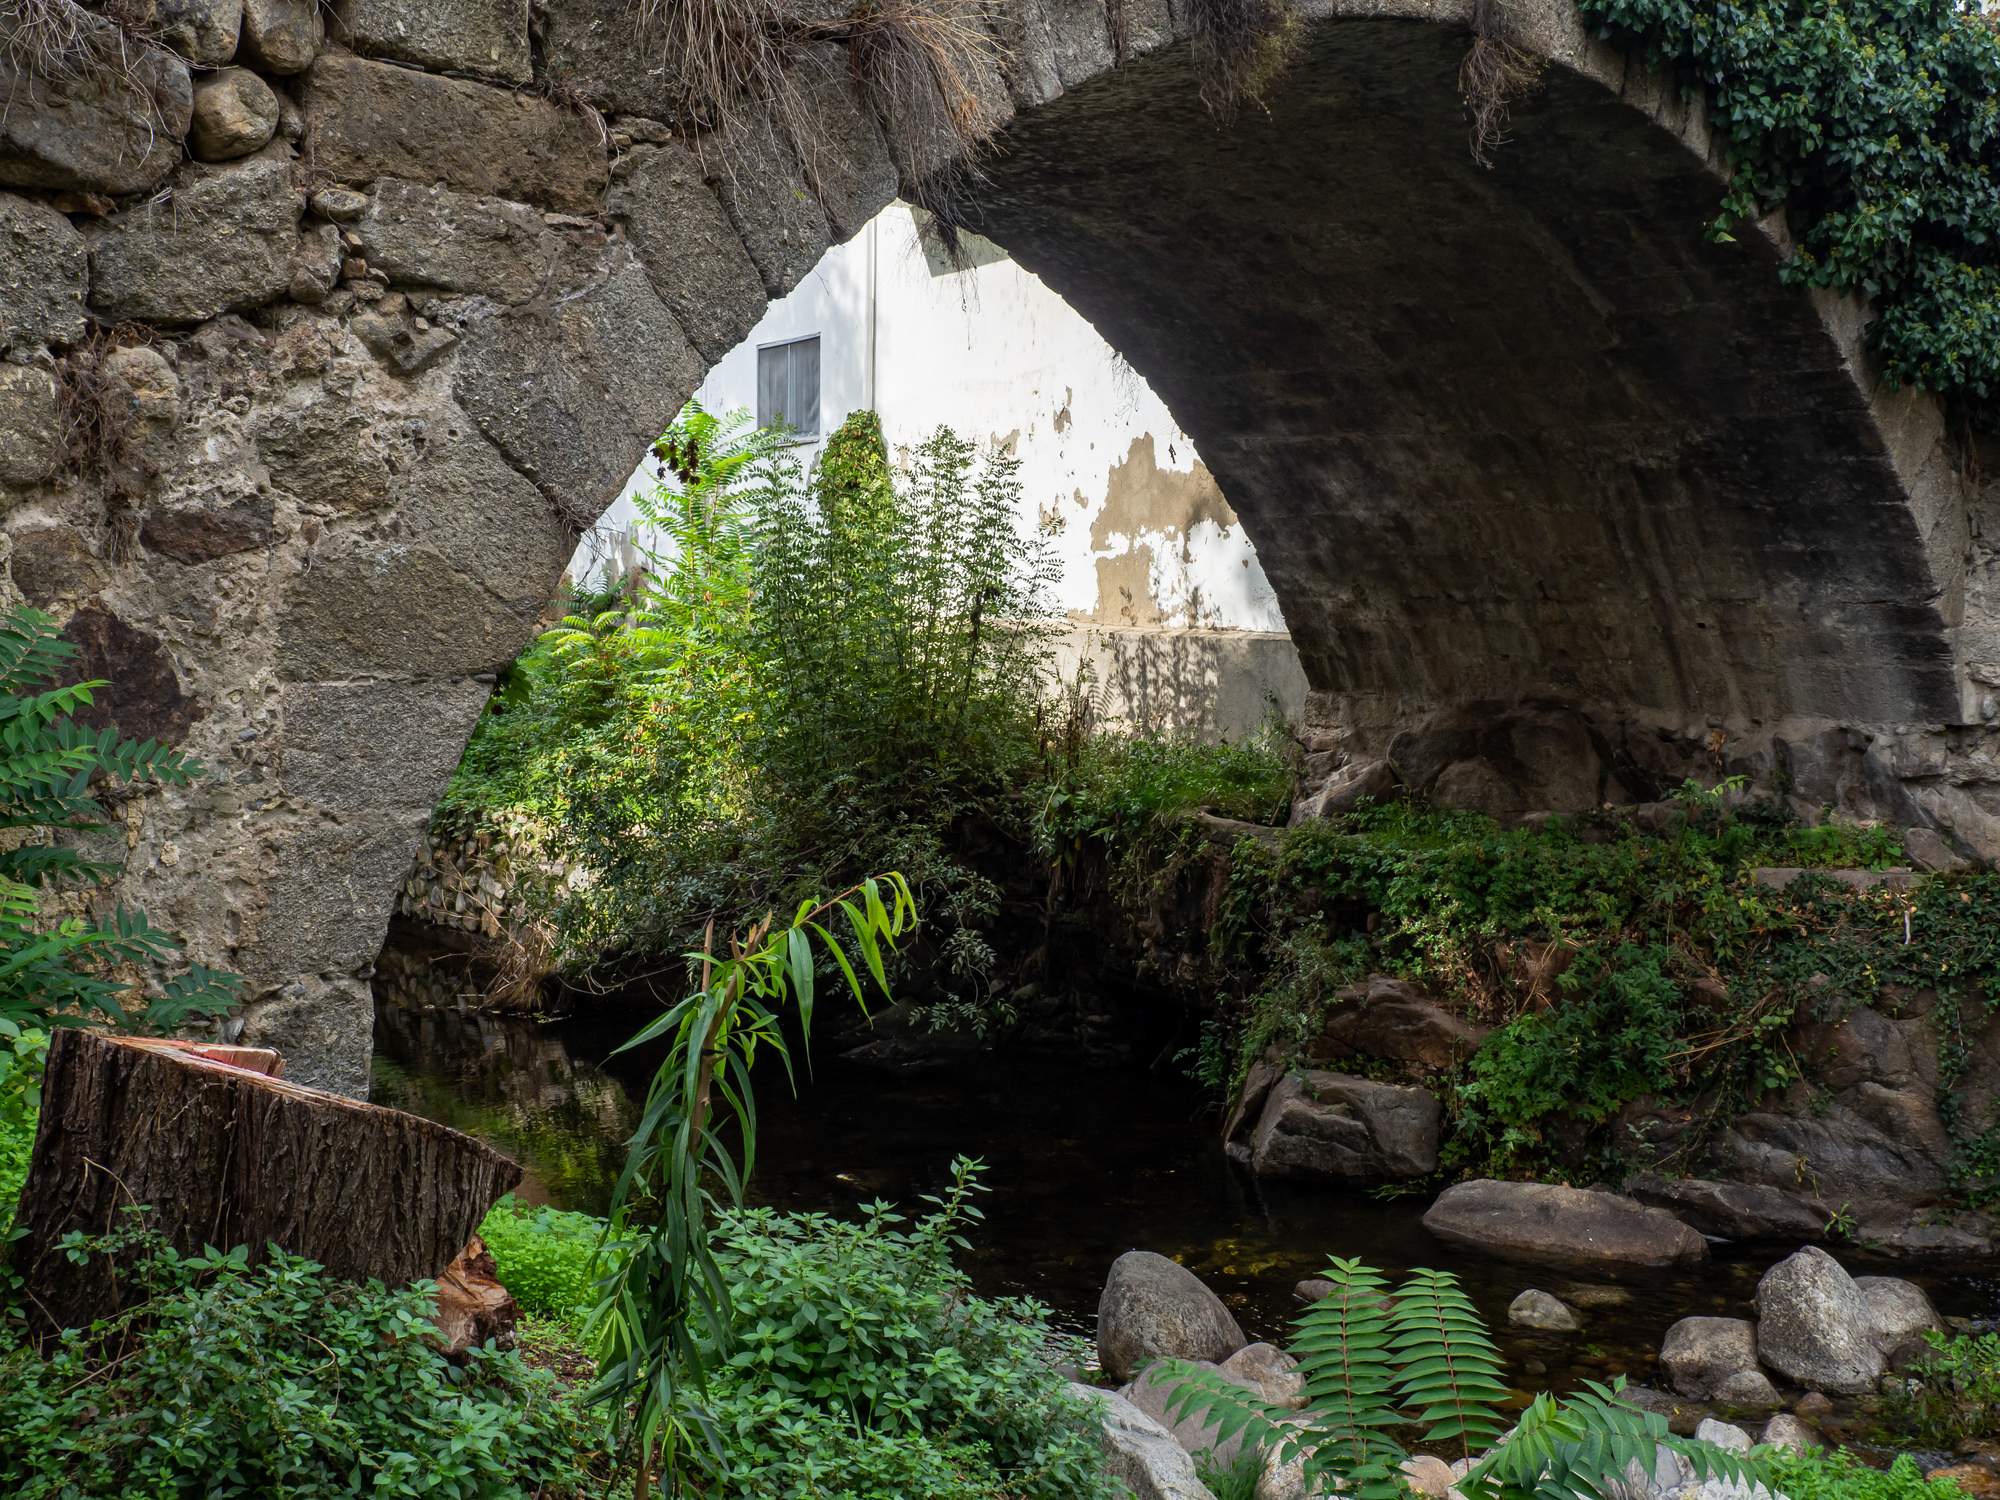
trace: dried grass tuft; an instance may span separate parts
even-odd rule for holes
[[[106,357],[117,348],[156,340],[152,331],[142,325],[126,324],[97,331],[55,360],[58,423],[64,451],[64,471],[72,476],[103,481],[109,493],[131,497],[142,492],[151,473],[134,446],[137,417],[129,389],[105,373]]]
[[[1461,66],[1458,82],[1469,118],[1471,155],[1476,164],[1491,169],[1493,151],[1506,143],[1511,105],[1540,85],[1544,60],[1508,40],[1498,0],[1474,0],[1471,19],[1474,41]]]
[[[1264,109],[1267,92],[1295,59],[1304,31],[1287,0],[1192,0],[1192,49],[1202,102],[1220,121],[1231,121],[1245,104]]]

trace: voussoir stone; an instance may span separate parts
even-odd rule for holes
[[[239,47],[239,58],[275,75],[297,74],[310,66],[324,43],[325,30],[318,0],[244,0]]]
[[[0,352],[34,350],[47,345],[66,344],[80,339],[86,330],[85,299],[89,275],[86,243],[66,216],[36,201],[0,192]]]
[[[1442,1117],[1439,1101],[1424,1088],[1382,1082],[1330,1072],[1312,1071],[1289,1075],[1271,1088],[1253,1142],[1252,1170],[1261,1176],[1364,1182],[1406,1180],[1427,1175],[1436,1170]]]
[[[204,77],[195,85],[190,138],[191,151],[199,161],[214,162],[233,160],[261,150],[276,134],[280,104],[272,88],[253,71],[232,66]]]
[[[528,0],[341,0],[337,13],[340,36],[357,51],[444,71],[475,73],[518,85],[531,81]]]
[[[19,21],[0,18],[0,185],[124,194],[156,187],[178,163],[192,110],[192,84],[187,64],[162,48],[133,42],[109,21],[78,10],[74,15],[82,47],[97,49],[104,65],[74,68],[63,78],[42,77],[28,67],[33,44],[11,45]]]
[[[696,348],[712,365],[740,343],[762,316],[768,301],[762,278],[693,151],[675,141],[658,147],[637,146],[621,163],[608,198],[608,210],[625,222],[627,233],[661,301],[674,313]]]
[[[1071,1395],[1097,1411],[1106,1472],[1128,1485],[1135,1500],[1214,1500],[1210,1492],[1199,1480],[1191,1456],[1175,1441],[1171,1434],[1122,1395],[1073,1382],[1068,1388]]]
[[[1484,1179],[1456,1184],[1443,1192],[1423,1218],[1424,1226],[1441,1239],[1519,1260],[1560,1267],[1645,1268],[1696,1264],[1707,1260],[1707,1245],[1698,1233],[1669,1214],[1618,1194],[1553,1185]]]
[[[174,323],[203,321],[228,311],[255,306],[285,296],[290,282],[301,205],[286,147],[278,144],[243,162],[185,168],[169,200],[145,203],[86,228],[92,267],[91,304],[102,317]]]
[[[898,175],[874,112],[857,78],[848,48],[835,43],[821,43],[802,49],[791,66],[807,105],[801,117],[810,123],[810,139],[791,138],[794,150],[837,241],[849,240],[898,195]]]
[[[605,143],[597,127],[582,115],[528,94],[462,79],[442,77],[329,49],[320,56],[304,79],[306,141],[318,169],[342,184],[368,184],[382,177],[444,183],[463,192],[500,197],[567,212],[594,213],[603,197],[608,167]]]
[[[1681,1395],[1705,1399],[1714,1397],[1720,1384],[1739,1372],[1758,1368],[1756,1326],[1744,1319],[1695,1315],[1679,1320],[1667,1332],[1659,1355],[1661,1367],[1673,1389]]]
[[[1220,1363],[1248,1343],[1239,1324],[1218,1296],[1187,1268],[1153,1252],[1134,1250],[1121,1255],[1113,1264],[1099,1301],[1097,1343],[1101,1366],[1114,1378],[1126,1382],[1148,1363],[1161,1356]]]
[[[795,287],[816,264],[831,244],[828,222],[816,196],[806,182],[791,147],[769,120],[759,119],[738,128],[720,148],[729,166],[716,183],[720,198],[771,296],[780,297]]]
[[[1758,1349],[1762,1363],[1800,1385],[1836,1393],[1858,1393],[1873,1390],[1886,1364],[1875,1340],[1867,1300],[1848,1273],[1826,1252],[1809,1245],[1767,1271],[1757,1287]]]

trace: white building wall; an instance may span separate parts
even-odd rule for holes
[[[711,412],[756,408],[758,347],[816,334],[821,338],[820,436],[802,455],[808,462],[849,411],[874,408],[893,452],[921,441],[943,424],[982,444],[1010,446],[1021,462],[1022,528],[1047,530],[1060,567],[1056,602],[1076,625],[1070,654],[1091,658],[1115,716],[1239,734],[1263,716],[1267,700],[1294,713],[1305,687],[1276,601],[1241,527],[1187,437],[1152,390],[1059,296],[991,247],[975,242],[972,268],[952,271],[920,231],[917,215],[900,202],[886,210],[852,241],[832,249],[799,287],[769,308],[749,337],[712,369],[696,397]],[[649,463],[584,540],[572,569],[578,577],[598,575],[634,525],[631,490],[656,482]]]

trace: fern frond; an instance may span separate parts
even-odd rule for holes
[[[1305,1393],[1319,1442],[1305,1458],[1308,1480],[1335,1479],[1363,1500],[1389,1500],[1402,1492],[1396,1469],[1407,1454],[1388,1431],[1399,1424],[1391,1328],[1392,1306],[1382,1274],[1358,1260],[1333,1256],[1324,1275],[1335,1290],[1307,1308],[1295,1319],[1298,1333],[1291,1346],[1305,1383]]]
[[[1422,1427],[1425,1443],[1455,1442],[1468,1460],[1496,1440],[1504,1428],[1498,1405],[1508,1397],[1499,1351],[1490,1338],[1483,1320],[1453,1274],[1419,1268],[1395,1294],[1392,1352],[1399,1367],[1398,1393],[1407,1414]]]

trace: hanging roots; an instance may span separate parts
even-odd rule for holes
[[[1480,167],[1492,167],[1491,152],[1505,143],[1511,105],[1539,85],[1543,60],[1508,40],[1497,0],[1474,0],[1472,11],[1473,44],[1461,66],[1458,82],[1469,118],[1471,156]]]
[[[1265,108],[1265,94],[1296,56],[1303,29],[1286,0],[1195,0],[1191,8],[1193,54],[1202,102],[1219,120],[1230,121],[1245,102]]]

